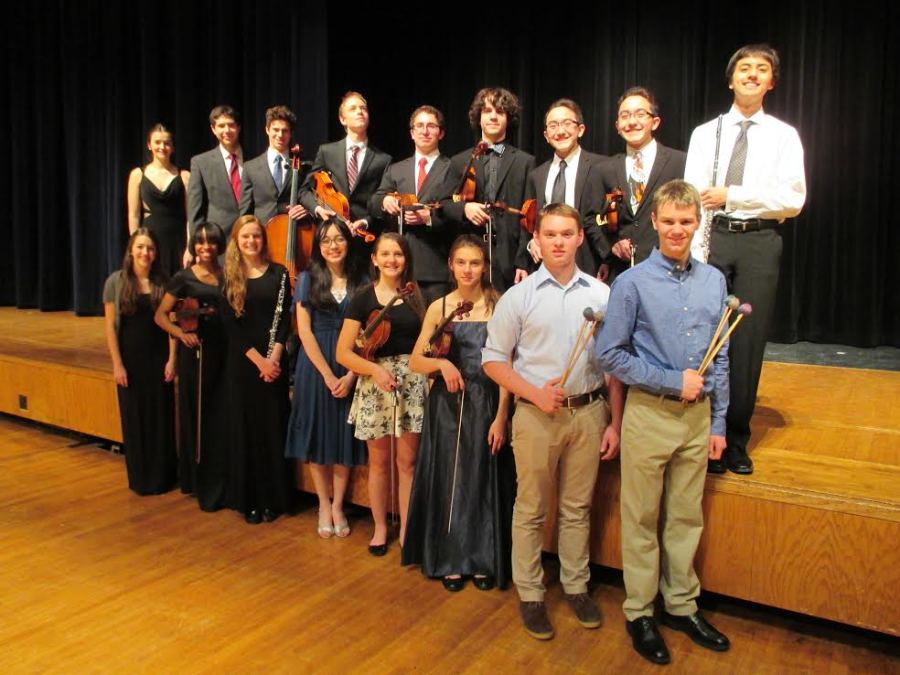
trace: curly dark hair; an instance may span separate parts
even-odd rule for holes
[[[499,87],[487,87],[481,89],[475,96],[468,112],[470,125],[474,131],[479,132],[481,114],[486,104],[490,103],[494,108],[506,114],[508,128],[516,127],[519,121],[521,106],[518,97],[507,89]]]

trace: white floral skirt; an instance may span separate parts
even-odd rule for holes
[[[424,415],[424,404],[426,392],[426,379],[424,375],[411,372],[409,368],[409,355],[398,355],[379,358],[375,361],[388,371],[400,385],[398,389],[392,392],[386,392],[379,388],[370,376],[360,376],[357,381],[348,419],[348,422],[355,425],[355,437],[362,440],[372,440],[391,435],[399,436],[405,432],[421,433]]]

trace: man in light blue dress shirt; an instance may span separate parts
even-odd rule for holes
[[[621,274],[614,283],[606,317],[594,348],[603,368],[629,386],[622,427],[621,491],[622,551],[626,598],[623,608],[635,650],[656,664],[667,664],[671,658],[654,620],[654,603],[658,592],[664,600],[663,624],[684,632],[699,645],[719,652],[729,649],[729,640],[704,620],[695,603],[701,587],[692,565],[703,528],[702,502],[708,458],[719,459],[725,447],[726,412],[729,400],[728,349],[721,349],[703,375],[700,366],[721,315],[726,297],[725,277],[717,269],[691,257],[691,240],[699,225],[701,196],[693,186],[678,179],[662,185],[653,195],[651,218],[660,243],[647,260]],[[660,504],[665,515],[660,527]],[[659,528],[662,532],[662,555],[660,551]]]
[[[554,491],[558,499],[560,578],[567,600],[580,623],[588,629],[600,626],[600,614],[587,592],[589,556],[590,510],[600,460],[617,456],[622,409],[622,384],[604,375],[591,347],[593,334],[582,330],[584,309],[604,310],[610,293],[607,286],[576,268],[575,254],[584,237],[580,213],[566,204],[550,204],[541,210],[535,232],[544,262],[539,269],[502,296],[488,325],[488,336],[482,359],[486,375],[519,398],[512,425],[512,443],[516,462],[518,491],[514,508],[512,536],[512,574],[521,600],[520,610],[526,632],[540,640],[554,637],[543,599],[541,556],[544,526]],[[589,337],[586,348],[567,370],[567,362],[580,333]],[[561,387],[562,373],[568,373]]]

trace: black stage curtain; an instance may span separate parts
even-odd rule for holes
[[[97,311],[103,276],[119,264],[126,231],[124,189],[128,170],[142,160],[144,130],[159,119],[175,126],[178,162],[212,146],[205,117],[212,104],[227,101],[244,112],[244,145],[248,157],[264,149],[262,112],[269,104],[286,103],[298,111],[305,158],[312,156],[318,143],[340,137],[336,105],[342,92],[356,88],[368,96],[372,117],[371,142],[400,159],[411,153],[407,116],[421,102],[439,106],[449,118],[443,149],[448,155],[472,145],[466,115],[474,91],[487,84],[505,85],[520,95],[525,109],[512,141],[544,162],[551,154],[542,136],[542,113],[552,100],[567,95],[582,104],[588,129],[582,144],[591,151],[610,155],[623,149],[613,127],[617,96],[631,84],[651,87],[661,103],[663,122],[657,138],[669,146],[686,149],[692,128],[726,110],[732,98],[724,80],[725,63],[737,46],[766,40],[779,49],[783,62],[780,82],[767,99],[766,110],[798,128],[805,147],[809,198],[802,214],[786,227],[781,292],[772,339],[900,346],[900,273],[893,262],[900,253],[900,227],[889,200],[898,180],[895,113],[900,83],[895,36],[900,28],[900,9],[886,1],[824,6],[818,3],[764,2],[726,6],[703,2],[552,4],[532,13],[523,6],[473,6],[442,12],[421,3],[374,4],[348,12],[297,3],[239,3],[232,0],[142,3],[131,7],[59,1],[11,8],[6,53],[0,76],[10,103],[0,109],[0,152],[13,160],[0,163],[0,197],[13,243],[0,251],[0,303],[53,309],[71,307],[84,314]]]
[[[0,250],[0,304],[49,310],[73,309],[81,315],[101,312],[101,288],[107,274],[120,266],[127,236],[125,190],[129,169],[147,162],[145,132],[158,121],[175,130],[175,163],[187,169],[191,156],[215,146],[207,115],[214,104],[229,103],[243,114],[242,138],[246,160],[265,150],[264,110],[271,105],[288,104],[299,116],[298,141],[311,152],[328,131],[324,107],[307,103],[326,99],[327,81],[325,9],[311,2],[277,3],[199,0],[128,3],[60,0],[38,3],[16,3],[8,10],[5,55],[0,68],[0,85],[8,103],[0,107],[0,154],[11,161],[0,162],[0,202],[7,205],[0,215],[0,227],[12,236]]]

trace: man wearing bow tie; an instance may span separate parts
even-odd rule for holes
[[[265,131],[269,141],[268,150],[245,164],[241,184],[240,215],[253,214],[264,224],[280,213],[288,213],[291,219],[300,219],[307,215],[307,210],[299,204],[289,208],[291,185],[291,166],[288,154],[296,118],[293,112],[285,106],[276,106],[266,110],[266,119]]]
[[[444,208],[446,219],[456,226],[457,234],[470,232],[490,237],[488,243],[491,260],[492,284],[501,292],[512,286],[518,277],[524,276],[525,271],[516,269],[516,260],[521,238],[526,236],[519,224],[519,216],[497,208],[500,204],[517,209],[524,203],[528,178],[535,165],[533,156],[518,149],[507,141],[507,131],[518,123],[520,108],[519,100],[513,93],[503,88],[484,88],[477,93],[470,108],[469,120],[473,130],[480,133],[480,140],[488,144],[489,150],[475,160],[476,190],[474,199],[469,202],[446,200]],[[455,189],[459,186],[473,153],[474,148],[458,154],[451,159],[449,184]]]

